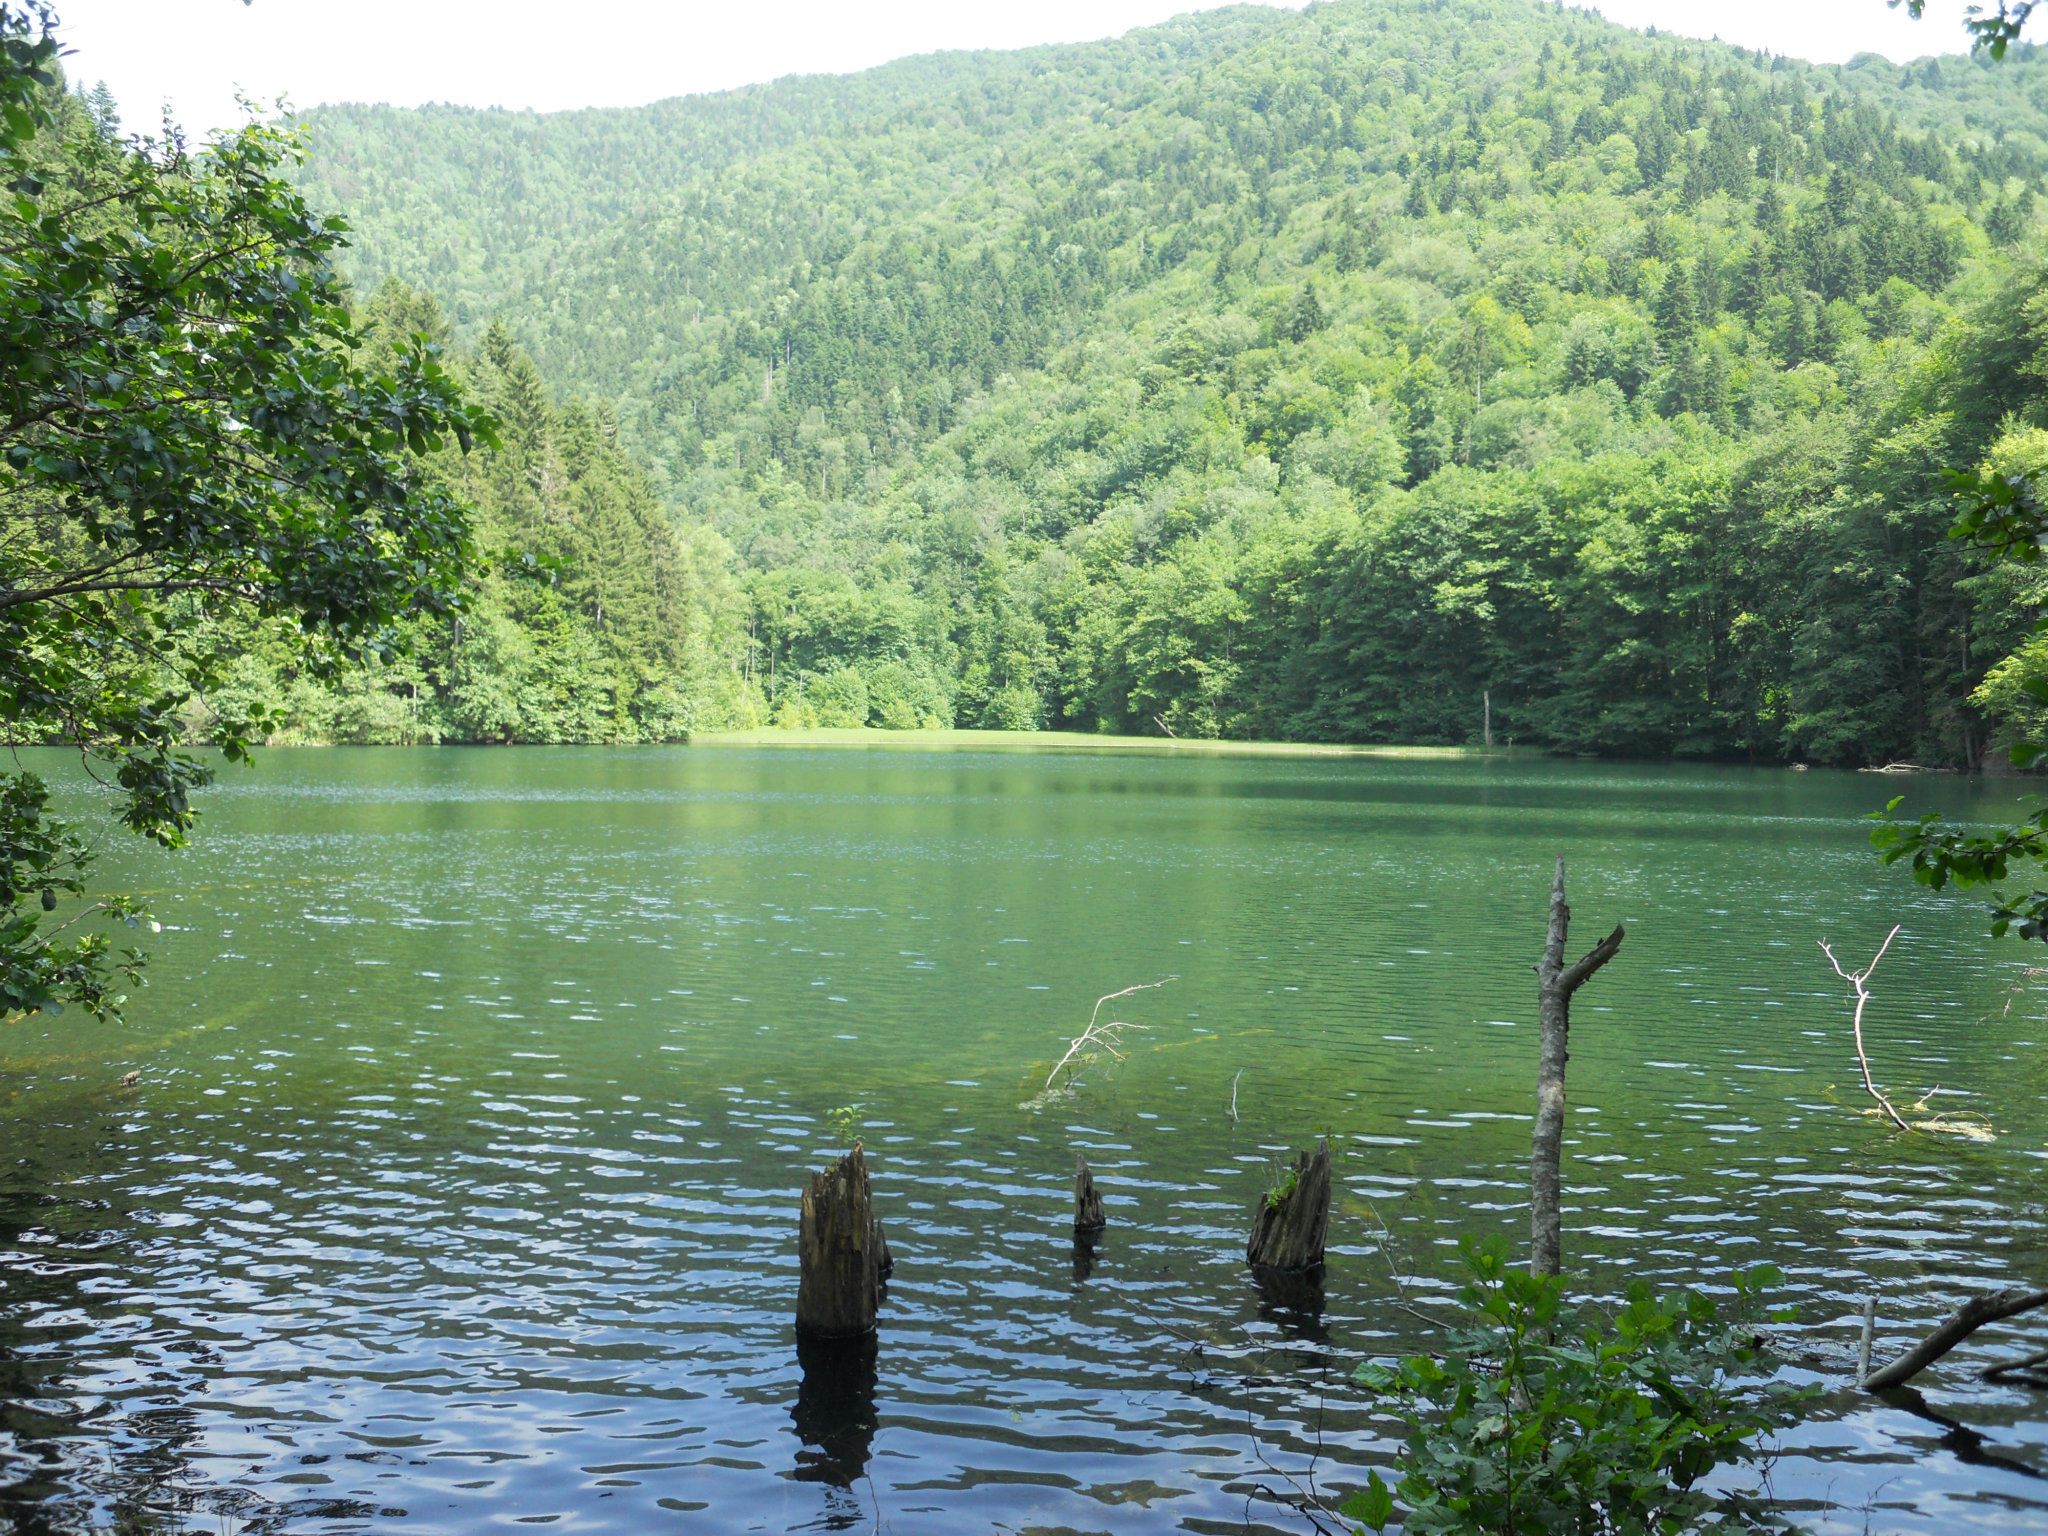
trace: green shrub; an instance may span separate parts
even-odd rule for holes
[[[1697,1291],[1662,1300],[1639,1282],[1611,1318],[1594,1322],[1566,1304],[1560,1279],[1532,1277],[1512,1264],[1504,1239],[1465,1245],[1474,1279],[1460,1294],[1472,1322],[1452,1333],[1441,1357],[1413,1356],[1395,1366],[1367,1363],[1354,1374],[1359,1384],[1398,1403],[1411,1428],[1392,1488],[1376,1473],[1345,1510],[1371,1531],[1384,1531],[1393,1520],[1395,1496],[1405,1508],[1403,1536],[1678,1536],[1691,1532],[1771,1529],[1753,1492],[1710,1494],[1698,1485],[1718,1466],[1757,1459],[1770,1432],[1792,1422],[1809,1391],[1773,1382],[1755,1326],[1761,1290],[1783,1279],[1766,1265],[1740,1277],[1727,1315]]]
[[[1037,689],[1025,683],[1013,682],[994,692],[983,712],[981,723],[985,728],[1018,731],[1032,731],[1040,728],[1044,713],[1043,702]]]
[[[805,695],[806,701],[816,715],[816,725],[827,728],[859,728],[869,724],[869,694],[866,680],[856,667],[841,666],[810,680]]]

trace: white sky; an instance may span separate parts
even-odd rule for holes
[[[587,0],[572,6],[557,0],[254,0],[58,0],[72,79],[108,82],[132,127],[152,127],[165,103],[196,134],[239,120],[236,93],[304,108],[332,101],[451,102],[551,110],[594,105],[629,105],[800,73],[854,71],[912,53],[959,48],[1003,48],[1110,36],[1216,2],[1205,0]],[[1967,47],[1960,23],[1965,0],[1930,0],[1926,20],[1916,23],[1879,0],[1607,0],[1598,8],[1615,21],[1728,40],[1815,60],[1838,61],[1865,49],[1902,59]]]

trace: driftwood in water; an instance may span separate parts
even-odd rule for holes
[[[816,1338],[858,1338],[874,1330],[881,1283],[893,1264],[872,1204],[870,1182],[862,1147],[857,1143],[837,1164],[811,1176],[802,1196],[800,1222],[800,1274],[797,1313],[798,1332]]]
[[[1074,1229],[1077,1233],[1099,1233],[1107,1224],[1101,1198],[1095,1188],[1091,1173],[1084,1156],[1077,1154],[1074,1187],[1075,1206]]]
[[[1565,860],[1557,857],[1545,949],[1539,967],[1539,1060],[1538,1109],[1532,1141],[1531,1188],[1532,1224],[1531,1273],[1542,1277],[1561,1272],[1561,1151],[1566,1102],[1565,1079],[1568,1056],[1569,1012],[1572,994],[1617,953],[1626,934],[1620,925],[1569,968],[1564,961],[1570,916],[1565,896]]]
[[[2023,1384],[2038,1390],[2048,1390],[2048,1349],[1995,1363],[1979,1371],[1979,1379],[1989,1382]]]
[[[1315,1269],[1323,1263],[1332,1190],[1332,1160],[1327,1140],[1319,1140],[1315,1151],[1298,1154],[1289,1178],[1277,1188],[1262,1195],[1256,1205],[1246,1258],[1253,1267],[1299,1272]]]
[[[1890,1365],[1869,1374],[1860,1384],[1865,1390],[1875,1392],[1903,1385],[1947,1354],[1981,1327],[2048,1305],[2048,1290],[2030,1290],[2024,1287],[2013,1287],[1972,1297],[1918,1345]]]

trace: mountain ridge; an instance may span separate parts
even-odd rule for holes
[[[1976,693],[2020,633],[2016,612],[1976,614],[1963,657],[1930,662],[1975,573],[1942,565],[1937,464],[1978,459],[2039,413],[2028,383],[1951,407],[1937,360],[2015,280],[2048,157],[2043,58],[2024,46],[1996,68],[1964,58],[1814,67],[1721,44],[1652,36],[1527,0],[1343,0],[1305,10],[1204,12],[1102,43],[939,55],[647,107],[555,115],[337,110],[307,115],[314,195],[351,214],[364,284],[395,274],[438,295],[463,336],[500,317],[554,379],[614,403],[621,436],[680,515],[727,538],[750,603],[745,634],[720,641],[756,716],[881,720],[876,669],[916,679],[918,719],[1239,734],[1462,739],[1485,692],[1524,739],[1605,751],[1977,758],[2002,725]],[[1649,710],[1544,676],[1525,646],[1566,643],[1565,591],[1587,554],[1529,524],[1500,561],[1540,597],[1521,636],[1501,634],[1492,575],[1384,595],[1394,629],[1471,586],[1470,631],[1429,641],[1459,654],[1333,652],[1348,547],[1389,537],[1388,559],[1414,556],[1413,508],[1440,474],[1487,497],[1536,495],[1601,462],[1712,461],[1718,483],[1817,416],[1860,444],[1910,387],[1958,427],[1904,466],[1916,532],[1883,577],[1941,586],[1911,643],[1863,666],[1847,704],[1814,632],[1807,573],[1657,573],[1665,584],[1709,586],[1768,637],[1732,704],[1709,616],[1660,641]],[[1143,659],[1149,584],[1214,578],[1212,621]],[[1252,567],[1277,540],[1300,567],[1269,591]],[[1769,545],[1776,520],[1761,508],[1744,535]],[[1459,696],[1456,712],[1421,707],[1432,691]]]

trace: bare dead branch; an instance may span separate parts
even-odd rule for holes
[[[1531,1273],[1550,1276],[1561,1272],[1561,1149],[1566,1106],[1565,1076],[1568,1054],[1570,1000],[1577,989],[1618,953],[1626,933],[1620,925],[1576,963],[1567,968],[1563,962],[1571,913],[1566,898],[1564,857],[1557,856],[1545,945],[1537,970],[1539,981],[1539,1077],[1531,1159]]]
[[[1890,1365],[1873,1372],[1861,1383],[1866,1391],[1874,1392],[1901,1386],[1942,1358],[1979,1329],[1990,1324],[2048,1305],[2048,1289],[2030,1290],[2024,1287],[2012,1287],[1980,1295],[1966,1302],[1922,1342]]]
[[[1144,1032],[1150,1027],[1119,1020],[1104,1021],[1100,1018],[1104,1004],[1143,991],[1157,989],[1178,978],[1170,975],[1152,983],[1137,984],[1098,998],[1087,1027],[1071,1040],[1065,1052],[1049,1072],[1041,1091],[1024,1106],[1036,1109],[1060,1091],[1072,1089],[1078,1079],[1081,1069],[1096,1058],[1097,1051],[1119,1061],[1127,1059],[1122,1047],[1124,1032]],[[1058,1081],[1063,1070],[1068,1074],[1064,1085]]]
[[[1575,993],[1591,975],[1615,957],[1625,937],[1625,928],[1618,924],[1614,930],[1562,975],[1560,983],[1567,993]]]
[[[1871,997],[1866,984],[1901,929],[1895,924],[1870,962],[1859,971],[1846,971],[1826,940],[1817,941],[1838,976],[1853,987],[1855,999],[1852,1027],[1855,1047],[1865,1089],[1897,1128],[1906,1132],[1913,1129],[1874,1082],[1865,1045],[1862,1026],[1865,1009]]]
[[[2048,1350],[2042,1350],[2028,1355],[1995,1363],[1984,1368],[1979,1374],[1981,1380],[1999,1383],[2015,1381],[2038,1388],[2048,1388]]]

